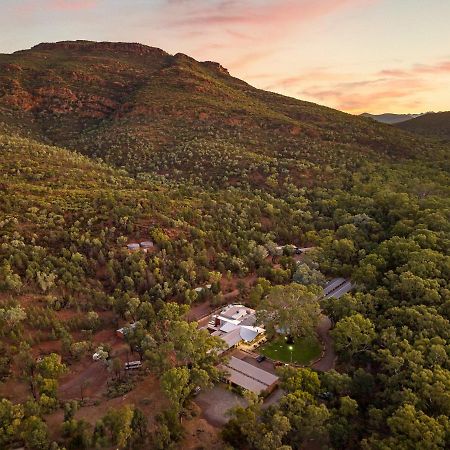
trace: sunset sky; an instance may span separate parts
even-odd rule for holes
[[[229,69],[230,73],[255,86],[354,113],[411,112],[450,110],[450,1],[442,0],[0,0],[0,52],[7,53],[30,47],[38,43],[78,39],[139,42],[164,49],[170,53],[184,52],[199,60],[216,60]]]

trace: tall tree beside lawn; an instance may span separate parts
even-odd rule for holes
[[[310,336],[314,333],[315,328],[318,323],[320,314],[320,308],[318,299],[321,289],[316,286],[307,286],[296,284],[285,286],[277,286],[272,289],[266,298],[263,299],[257,309],[257,314],[258,322],[263,323],[269,336],[278,333],[286,334],[294,338]]]

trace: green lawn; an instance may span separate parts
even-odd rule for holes
[[[316,337],[298,339],[291,345],[287,344],[284,337],[279,337],[265,344],[258,349],[260,353],[272,359],[288,363],[292,362],[297,364],[306,365],[308,364],[320,356],[321,352],[321,346]],[[292,355],[292,361],[291,358],[291,353]]]

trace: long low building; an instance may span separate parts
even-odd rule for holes
[[[351,282],[343,278],[336,278],[327,283],[323,291],[323,298],[339,298],[346,293],[350,292],[354,288]]]
[[[231,357],[229,361],[220,366],[221,369],[227,373],[226,378],[228,382],[234,385],[239,386],[254,393],[259,394],[263,392],[267,392],[269,393],[273,391],[278,383],[279,377],[237,358]]]

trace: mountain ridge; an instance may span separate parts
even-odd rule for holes
[[[322,168],[327,165],[338,170],[351,170],[366,159],[377,160],[387,158],[422,157],[429,149],[428,143],[391,127],[322,106],[258,89],[233,76],[218,63],[209,61],[201,62],[181,53],[170,55],[163,50],[139,44],[80,41],[65,41],[57,43],[41,43],[27,50],[0,56],[0,121],[19,124],[35,133],[36,138],[98,158],[134,173],[149,172],[197,181],[232,184],[244,179],[253,186],[270,184],[271,168],[285,166],[286,177],[300,184],[326,180],[329,176]]]
[[[420,135],[431,137],[442,138],[450,140],[450,111],[441,111],[443,112],[428,113],[404,122],[397,124],[397,127],[403,130],[411,132]]]
[[[381,123],[392,124],[400,123],[420,116],[424,113],[416,113],[418,114],[411,113],[401,114],[395,113],[391,113],[373,114],[365,112],[359,115],[369,118]]]

